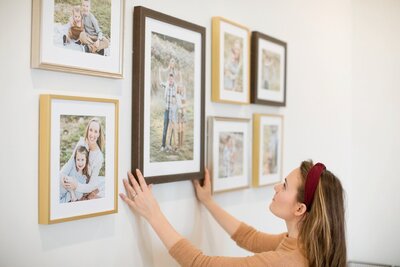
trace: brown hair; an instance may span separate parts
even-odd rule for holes
[[[90,180],[89,169],[89,153],[88,149],[84,146],[78,146],[75,152],[74,159],[76,165],[76,160],[77,154],[78,152],[85,155],[86,157],[86,162],[85,166],[82,171],[82,174],[86,176],[86,182],[87,184]],[[76,169],[78,168],[75,165]]]
[[[304,214],[299,226],[299,240],[306,257],[309,262],[309,266],[314,267],[346,266],[347,257],[346,252],[345,227],[344,192],[340,180],[333,174],[329,171],[325,169],[322,173],[316,189],[313,202],[310,210]],[[313,165],[313,161],[302,161],[300,168],[302,181],[300,187],[298,188],[297,201],[301,203],[304,202],[304,190],[306,178],[308,173]]]
[[[85,139],[87,142],[89,129],[91,123],[94,122],[98,123],[99,127],[99,136],[97,140],[97,144],[102,152],[104,149],[105,139],[104,135],[104,131],[101,123],[99,119],[95,117],[91,119],[87,125],[85,133]]]

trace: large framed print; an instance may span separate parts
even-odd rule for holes
[[[212,17],[212,100],[216,102],[243,104],[248,104],[250,101],[250,33],[249,29],[239,24],[220,17]]]
[[[117,195],[118,145],[118,100],[55,95],[40,95],[39,156],[39,224],[50,224],[113,213],[117,213],[118,201]]]
[[[36,68],[115,78],[123,78],[123,30],[124,0],[32,0],[32,32],[31,67]]]
[[[134,29],[133,78],[133,107],[132,112],[134,120],[132,127],[132,169],[139,168],[143,173],[147,183],[162,183],[190,179],[198,179],[203,178],[204,170],[204,144],[205,58],[205,28],[143,7],[134,7]]]
[[[282,180],[283,136],[283,116],[278,115],[254,114],[253,119],[253,186],[260,186],[278,183]]]
[[[217,117],[209,117],[208,122],[208,163],[211,179],[212,177],[212,191],[215,192],[229,191],[249,187],[249,173],[248,171],[250,167],[249,163],[250,149],[250,120],[248,119]]]
[[[252,103],[276,106],[286,106],[286,81],[287,69],[286,65],[287,59],[287,45],[285,42],[259,32],[252,32],[252,46],[251,65],[252,69],[251,76],[251,101]]]

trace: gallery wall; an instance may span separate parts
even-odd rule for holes
[[[132,215],[128,208],[120,201],[117,214],[51,225],[38,225],[38,149],[39,95],[45,93],[111,98],[120,99],[119,157],[119,190],[123,191],[121,180],[129,169],[131,160],[131,126],[136,120],[131,117],[132,74],[133,9],[135,5],[141,5],[206,27],[206,115],[233,116],[250,118],[254,112],[284,115],[283,172],[285,176],[303,160],[309,158],[323,162],[340,177],[348,195],[348,217],[358,216],[349,220],[348,227],[349,258],[378,261],[400,264],[400,259],[394,250],[386,249],[380,242],[389,242],[394,247],[400,233],[392,231],[399,222],[399,210],[388,204],[400,199],[395,197],[399,183],[387,167],[390,161],[395,167],[395,148],[400,146],[394,135],[399,132],[398,115],[386,116],[400,111],[394,104],[399,95],[392,89],[400,85],[400,80],[385,80],[388,89],[380,101],[375,101],[373,83],[366,84],[372,95],[364,95],[362,79],[366,76],[372,79],[378,78],[361,52],[369,50],[364,41],[376,40],[369,35],[370,25],[366,21],[370,10],[362,9],[364,1],[315,1],[248,1],[244,9],[244,1],[183,1],[125,1],[124,56],[124,79],[111,79],[40,70],[30,68],[31,0],[1,0],[0,5],[0,21],[7,29],[0,41],[0,68],[1,94],[0,115],[1,175],[0,266],[177,266],[152,230],[142,219]],[[287,106],[283,108],[254,105],[219,104],[211,102],[211,20],[212,16],[221,16],[283,40],[288,44]],[[250,254],[236,246],[196,200],[191,181],[154,185],[154,193],[166,215],[176,229],[209,255],[241,256]],[[269,212],[268,205],[275,191],[270,186],[217,194],[214,199],[231,214],[261,230],[277,233],[285,230],[285,224]],[[389,25],[377,24],[376,32],[389,38],[399,22],[394,15]],[[370,202],[371,192],[382,193],[366,218],[362,208]],[[369,112],[375,124],[387,126],[385,133],[375,128],[372,132],[364,112]],[[387,1],[379,18],[399,2]],[[383,226],[376,231],[372,226],[378,216],[385,216],[379,223]],[[392,71],[385,72],[386,65],[382,63],[376,71],[383,75],[390,75]],[[390,51],[396,53],[393,45],[385,51],[385,60],[389,60]],[[380,111],[380,116],[370,110],[369,101]],[[379,157],[382,163],[377,166],[370,154]],[[366,1],[371,9],[378,5],[378,1]],[[365,67],[366,73],[356,72],[355,66]],[[373,144],[370,151],[364,146],[367,141]],[[381,168],[387,171],[385,177],[379,176]],[[374,242],[372,252],[366,239]],[[382,156],[380,143],[386,148]],[[365,166],[371,168],[371,172],[365,171]],[[375,53],[376,59],[384,60]],[[373,233],[374,239],[367,237]]]

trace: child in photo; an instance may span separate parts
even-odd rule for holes
[[[66,35],[63,35],[63,43],[64,47],[67,43],[74,42],[80,45],[79,39],[80,35],[84,30],[82,19],[82,15],[80,6],[74,6],[72,9],[72,15],[69,20],[68,25],[68,31]]]
[[[178,146],[179,148],[183,146],[184,136],[184,125],[186,122],[185,113],[186,95],[185,88],[181,85],[182,86],[178,86],[177,91],[176,97],[177,109],[177,113],[178,133]]]
[[[89,166],[89,153],[88,149],[84,146],[78,146],[74,154],[74,161],[70,161],[64,165],[60,172],[61,186],[60,184],[60,203],[64,203],[76,201],[80,200],[84,194],[71,189],[65,189],[62,185],[64,183],[70,183],[74,181],[74,180],[79,183],[87,184],[90,180],[89,171],[90,173]]]
[[[90,11],[91,5],[91,0],[82,0],[82,19],[84,30],[80,35],[80,41],[84,46],[85,52],[90,53],[96,53],[104,56],[104,49],[109,48],[109,40],[105,37],[104,37],[97,19]]]
[[[176,151],[178,148],[178,142],[177,138],[178,132],[177,114],[178,110],[177,101],[177,93],[176,95],[172,97],[172,100],[171,105],[169,111],[169,124],[170,140],[169,145],[167,150],[171,150]],[[173,138],[173,142],[172,144],[172,140]]]

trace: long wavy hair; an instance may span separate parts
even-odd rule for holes
[[[91,119],[87,125],[85,132],[85,139],[88,143],[88,138],[89,128],[92,122],[98,123],[99,127],[99,136],[97,140],[97,144],[102,152],[104,151],[104,149],[105,139],[104,132],[100,119],[95,117]]]
[[[314,267],[342,267],[346,266],[347,257],[346,252],[345,223],[344,196],[344,192],[341,183],[337,177],[329,171],[325,169],[322,173],[316,189],[313,202],[310,210],[306,212],[299,225],[299,240],[306,257],[309,262],[309,266]],[[306,177],[313,165],[313,161],[302,161],[300,168],[302,181],[298,190],[297,201],[301,203],[304,201],[304,192]]]

